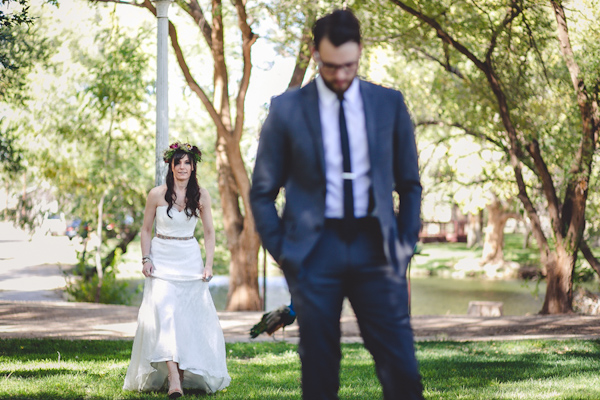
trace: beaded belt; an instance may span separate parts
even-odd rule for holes
[[[194,239],[194,236],[186,237],[176,237],[168,236],[160,234],[156,234],[156,238],[157,237],[161,239],[174,240],[189,240]]]

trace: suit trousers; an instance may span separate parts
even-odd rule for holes
[[[300,335],[299,353],[302,365],[302,382],[303,400],[329,400],[338,399],[340,363],[341,359],[340,340],[340,317],[344,298],[348,298],[356,315],[365,346],[374,358],[376,370],[386,400],[413,399],[422,399],[422,385],[414,350],[413,335],[409,317],[407,281],[386,259],[383,249],[383,241],[378,221],[374,218],[360,218],[354,237],[350,242],[344,241],[343,225],[340,220],[326,220],[322,236],[296,273],[284,268],[298,320]]]

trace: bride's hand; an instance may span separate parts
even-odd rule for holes
[[[151,277],[154,271],[154,267],[152,261],[149,261],[143,264],[142,272],[145,277]]]
[[[212,271],[212,267],[205,267],[204,270],[202,280],[206,282],[208,282],[212,279],[213,275]]]

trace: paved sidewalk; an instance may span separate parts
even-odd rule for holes
[[[49,236],[38,234],[31,236],[16,228],[10,223],[0,221],[0,301],[9,300],[45,301],[58,302],[64,302],[63,289],[67,285],[61,267],[67,268],[77,263],[76,251],[77,247],[76,242],[70,240],[65,236]]]
[[[12,301],[0,301],[0,338],[52,338],[75,339],[132,339],[135,333],[137,314],[137,307],[83,303]],[[551,339],[589,339],[600,340],[600,317],[573,315],[549,316],[512,316],[495,318],[485,317],[464,316],[415,316],[412,320],[416,341],[433,340],[470,341],[493,340]],[[227,342],[246,342],[251,341],[248,334],[250,327],[260,320],[263,312],[219,312],[219,317]],[[342,321],[342,342],[362,342],[354,316],[343,316]],[[280,331],[276,333],[274,338],[264,334],[253,340],[257,341],[282,340],[293,343],[298,342],[298,328],[296,323],[286,328],[285,335]]]

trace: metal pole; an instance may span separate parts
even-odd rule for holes
[[[156,168],[155,182],[156,186],[163,184],[166,176],[167,167],[162,158],[162,153],[168,145],[169,138],[168,111],[168,12],[168,8],[173,0],[155,0],[157,12],[157,70],[156,93],[156,149],[156,158],[155,162]]]

